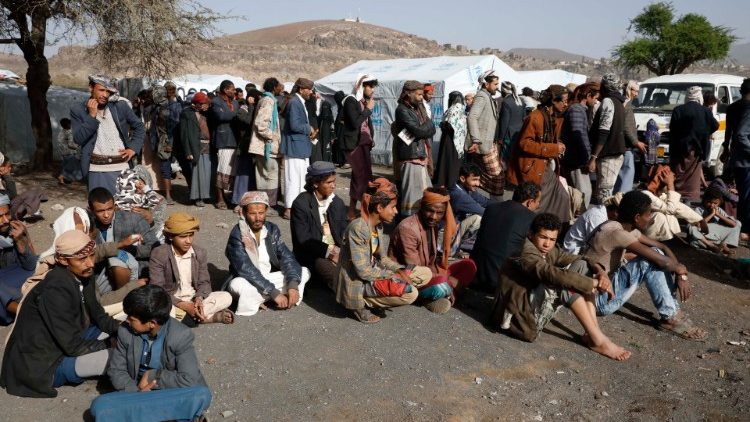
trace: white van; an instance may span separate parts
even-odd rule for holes
[[[668,162],[669,150],[669,123],[673,109],[677,106],[685,103],[687,89],[692,86],[700,86],[704,93],[713,93],[719,101],[713,110],[714,116],[719,122],[719,129],[712,136],[711,150],[708,155],[709,159],[704,164],[714,176],[722,175],[722,164],[718,159],[720,154],[726,126],[726,110],[728,105],[740,98],[740,88],[743,78],[738,76],[719,74],[678,74],[676,75],[667,75],[651,78],[641,83],[638,97],[633,102],[635,119],[638,132],[641,139],[649,120],[654,119],[658,126],[661,134],[660,145],[657,151],[658,162]]]

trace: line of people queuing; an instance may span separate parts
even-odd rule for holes
[[[282,239],[280,227],[267,220],[277,188],[242,191],[236,201],[239,217],[224,248],[231,275],[225,280],[211,280],[206,251],[193,242],[200,229],[200,219],[185,212],[165,212],[166,198],[155,192],[147,170],[130,162],[142,145],[145,128],[125,100],[109,100],[115,92],[110,79],[91,77],[92,99],[71,109],[73,139],[81,148],[81,163],[88,165],[88,208],[70,207],[53,223],[53,247],[38,255],[23,223],[12,215],[9,197],[0,194],[0,261],[3,322],[15,322],[6,342],[0,384],[12,395],[54,398],[57,387],[107,373],[116,391],[96,398],[90,411],[101,420],[199,419],[212,400],[196,358],[191,327],[211,323],[233,324],[238,316],[250,316],[269,306],[290,310],[301,303],[308,281],[327,286],[357,321],[369,324],[380,322],[387,308],[417,303],[438,314],[450,311],[468,287],[495,293],[489,323],[493,328],[531,342],[562,305],[569,307],[584,329],[583,341],[590,349],[614,360],[627,360],[631,353],[602,333],[596,318],[616,312],[644,283],[659,315],[659,328],[689,340],[703,340],[709,334],[690,320],[680,306],[692,296],[687,269],[661,240],[676,235],[674,221],[695,212],[696,243],[717,251],[740,238],[740,224],[719,207],[725,192],[716,186],[705,191],[700,209],[691,209],[679,200],[676,184],[680,172],[656,167],[649,187],[613,194],[624,153],[613,157],[625,140],[624,108],[612,74],[601,81],[606,95],[595,113],[584,110],[583,119],[569,118],[568,89],[552,85],[519,126],[501,119],[506,102],[518,107],[510,116],[523,116],[525,108],[511,83],[502,83],[503,100],[494,99],[500,76],[487,72],[467,114],[464,96],[452,93],[439,157],[454,151],[455,180],[433,185],[436,174],[448,174],[445,161],[431,165],[434,126],[426,111],[423,82],[405,82],[393,126],[399,186],[383,177],[351,177],[363,193],[346,204],[334,193],[337,172],[334,163],[306,158],[315,137],[304,101],[312,92],[312,82],[300,78],[281,116],[276,105],[277,86],[270,79],[257,103],[268,106],[263,123],[256,116],[253,128],[265,125],[281,132],[278,154],[282,154],[292,238],[291,250]],[[353,170],[372,146],[371,110],[377,79],[367,75],[358,79],[343,114],[354,147],[349,154]],[[559,174],[573,168],[603,175],[592,205],[574,221],[577,211]],[[730,148],[734,161],[747,145],[747,110],[735,105]],[[193,115],[200,146],[208,134],[206,98],[198,92],[181,114]],[[588,132],[597,140],[585,149],[589,155],[575,165],[560,163],[575,146],[566,134],[579,141]],[[599,91],[594,83],[575,88],[576,104],[592,104]],[[272,135],[262,143],[263,157],[270,157],[275,139]],[[750,82],[743,85],[744,104],[750,100]],[[502,201],[507,182],[513,199]],[[233,108],[219,94],[220,107]]]

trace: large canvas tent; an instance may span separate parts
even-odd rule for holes
[[[496,71],[502,80],[512,81],[520,89],[525,86],[538,90],[545,88],[550,84],[546,82],[558,75],[562,79],[556,83],[566,84],[571,81],[568,72],[554,73],[517,72],[493,54],[483,56],[444,56],[427,58],[380,60],[361,60],[315,82],[315,88],[325,99],[335,106],[333,95],[340,90],[347,94],[351,92],[356,81],[360,75],[368,74],[378,79],[379,85],[375,93],[375,105],[372,115],[375,145],[371,153],[374,164],[388,164],[392,163],[391,148],[393,139],[389,128],[393,121],[398,98],[405,80],[414,80],[432,83],[436,89],[431,103],[433,122],[438,130],[434,138],[435,146],[440,138],[439,125],[443,118],[450,92],[455,91],[465,93],[477,91],[478,79],[483,72],[492,69]],[[584,82],[586,76],[578,75]],[[432,151],[437,154],[437,147]]]
[[[36,150],[36,141],[32,130],[30,109],[26,87],[12,83],[0,83],[0,150],[15,164],[25,164],[31,162]],[[53,86],[47,92],[48,107],[52,128],[53,143],[57,139],[60,129],[59,120],[70,115],[70,106],[76,102],[82,102],[89,98],[89,92],[80,91]],[[57,155],[56,148],[53,148],[55,159],[61,159]]]

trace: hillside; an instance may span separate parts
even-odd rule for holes
[[[219,37],[214,40],[214,46],[200,49],[194,62],[186,61],[182,67],[173,71],[175,75],[187,73],[233,74],[258,83],[270,75],[285,81],[292,81],[300,76],[316,79],[363,59],[411,58],[447,55],[495,54],[516,70],[540,70],[558,68],[591,76],[599,76],[604,73],[617,70],[609,60],[595,59],[556,49],[540,49],[518,48],[503,52],[489,47],[476,52],[461,45],[440,44],[436,41],[380,26],[357,22],[328,20],[292,23]],[[54,85],[85,87],[87,74],[103,71],[103,66],[92,58],[84,46],[60,47],[57,55],[50,57],[50,71]],[[25,63],[20,56],[0,53],[0,68],[7,68],[21,75],[25,74]],[[720,73],[748,74],[748,70],[737,66],[706,64],[689,70]],[[623,77],[641,79],[649,76],[644,72],[627,72]]]
[[[731,47],[729,55],[738,63],[744,65],[750,65],[750,43],[746,43],[742,44],[736,44]]]

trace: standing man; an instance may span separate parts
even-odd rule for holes
[[[596,113],[591,127],[590,138],[592,145],[592,151],[588,165],[589,174],[596,172],[597,180],[597,190],[593,195],[596,203],[600,204],[607,198],[612,196],[617,177],[624,160],[624,154],[626,150],[625,141],[625,119],[624,98],[620,92],[620,81],[618,76],[613,73],[609,73],[603,76],[601,84],[601,105]]]
[[[223,80],[220,85],[219,94],[213,99],[209,110],[212,124],[212,148],[216,150],[216,209],[228,209],[224,197],[224,190],[232,190],[232,184],[235,171],[237,152],[237,137],[235,123],[239,105],[235,97],[235,91],[234,84],[228,80]]]
[[[741,86],[740,91],[742,98],[729,106],[727,112],[725,139],[723,145],[725,151],[722,155],[722,160],[726,162],[728,158],[734,171],[735,179],[739,196],[737,217],[741,221],[744,231],[750,230],[750,78],[745,78]]]
[[[411,80],[405,82],[399,99],[391,130],[394,137],[396,159],[400,164],[400,202],[401,215],[409,216],[419,211],[419,203],[422,197],[424,189],[432,186],[427,167],[429,162],[427,141],[436,133],[434,125],[426,113],[423,102],[423,83]]]
[[[493,97],[497,91],[499,83],[499,77],[493,69],[485,72],[480,76],[479,81],[481,88],[475,96],[473,104],[467,118],[467,123],[469,134],[467,138],[467,148],[469,153],[473,154],[474,159],[482,170],[481,181],[482,188],[489,193],[492,199],[502,200],[504,185],[503,171],[495,139],[499,113]]]
[[[311,96],[314,83],[310,79],[299,78],[295,83],[291,96],[284,109],[284,122],[281,140],[281,152],[284,157],[284,193],[285,211],[282,217],[287,220],[291,218],[291,207],[296,198],[304,189],[306,171],[312,151],[312,141],[315,135],[315,130],[311,127],[305,103]]]
[[[594,109],[599,97],[599,83],[593,82],[587,82],[577,87],[574,91],[571,105],[566,110],[561,133],[561,138],[566,148],[565,153],[561,159],[562,172],[569,183],[583,194],[585,207],[588,208],[592,198],[592,187],[587,165],[590,160],[591,146],[589,139],[590,121],[590,111]]]
[[[131,167],[131,160],[142,149],[145,131],[143,122],[134,113],[126,101],[109,101],[111,95],[117,93],[114,81],[110,77],[92,74],[89,78],[89,90],[92,96],[84,103],[73,104],[70,111],[74,141],[81,147],[81,158],[82,174],[84,178],[88,177],[88,192],[97,187],[104,187],[112,193],[116,193],[116,180],[121,171]]]
[[[270,207],[273,208],[277,206],[277,202],[279,186],[279,152],[281,136],[281,128],[277,100],[284,87],[276,78],[270,77],[263,82],[263,94],[257,104],[255,118],[253,122],[249,151],[254,156],[256,188],[268,194]]]
[[[350,188],[350,202],[347,216],[350,221],[356,218],[356,206],[365,192],[372,177],[372,165],[370,152],[374,145],[373,139],[374,134],[371,116],[375,104],[373,93],[379,81],[368,75],[363,75],[356,83],[352,94],[346,97],[343,102],[343,125],[340,142],[341,147],[347,154],[347,161],[351,166],[352,170]]]
[[[210,133],[206,114],[210,103],[208,96],[203,92],[198,92],[192,96],[190,107],[185,107],[181,114],[179,126],[180,133],[179,137],[185,157],[191,169],[189,173],[191,177],[190,185],[190,200],[194,201],[196,208],[205,206],[204,200],[210,200],[211,194]]]

